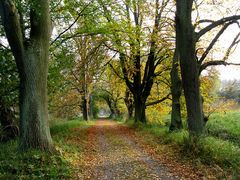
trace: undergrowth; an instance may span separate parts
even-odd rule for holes
[[[70,144],[67,144],[65,140],[71,129],[76,128],[86,128],[93,124],[93,122],[87,122],[76,120],[70,121],[57,121],[51,124],[51,132],[55,146],[58,152],[54,154],[45,153],[38,151],[31,151],[23,153],[19,153],[17,149],[18,145],[17,140],[9,142],[4,144],[0,144],[0,179],[65,179],[69,179],[74,171],[69,159],[63,156],[64,152],[71,153],[77,149]]]

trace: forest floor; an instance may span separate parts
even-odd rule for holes
[[[71,164],[81,171],[75,171],[75,175],[80,179],[154,179],[182,179],[187,178],[194,179],[198,179],[201,177],[195,173],[192,168],[176,162],[174,157],[168,156],[169,152],[165,149],[150,145],[146,140],[141,137],[132,129],[126,126],[110,120],[98,120],[95,125],[85,129],[77,129],[79,128],[72,129],[72,135],[66,139],[68,143],[76,143],[74,144],[82,148],[83,152],[81,157],[76,158]],[[158,152],[162,150],[162,154]],[[79,139],[80,135],[82,139]],[[83,134],[85,135],[83,139]]]

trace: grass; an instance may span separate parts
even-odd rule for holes
[[[17,148],[18,143],[16,140],[4,144],[0,144],[0,179],[63,179],[69,179],[74,172],[74,168],[71,164],[71,155],[73,155],[78,151],[77,147],[70,143],[66,143],[66,138],[72,129],[77,128],[83,129],[91,126],[94,122],[86,122],[75,119],[77,120],[65,121],[56,121],[51,123],[51,132],[55,146],[59,153],[54,154],[50,154],[37,151],[31,151],[23,153],[18,153]],[[68,153],[68,156],[64,155]]]
[[[211,137],[206,137],[201,139],[200,141],[200,145],[202,149],[202,154],[204,161],[210,164],[213,161],[218,164],[222,166],[226,166],[235,168],[240,167],[240,148],[232,143],[233,142],[226,141],[213,137],[209,136]]]
[[[146,132],[144,133],[149,133],[158,138],[158,139],[162,144],[166,144],[171,143],[181,145],[179,144],[183,144],[185,137],[188,136],[188,132],[185,130],[178,131],[174,132],[169,132],[169,128],[168,127],[157,123],[146,124],[137,123],[139,124],[134,124],[134,122],[133,121],[129,121],[128,120],[127,125],[134,128],[139,131]]]
[[[156,138],[159,143],[163,145],[166,144],[175,149],[177,149],[181,160],[181,158],[186,160],[186,162],[191,162],[195,165],[202,166],[219,167],[223,171],[222,175],[226,172],[225,177],[230,174],[234,180],[234,173],[239,179],[240,173],[240,112],[227,112],[226,114],[222,113],[215,114],[211,116],[207,124],[206,128],[208,132],[205,136],[200,137],[198,141],[191,141],[188,133],[186,129],[179,131],[170,133],[167,126],[166,126],[155,123],[145,125],[141,124],[133,124],[133,122],[126,122],[129,126],[133,127],[144,135],[146,134],[150,134]],[[220,170],[215,169],[215,173]]]
[[[228,112],[226,113],[218,113],[211,116],[208,123],[206,127],[209,134],[212,136],[235,143],[236,145],[240,146],[240,112]]]
[[[25,179],[32,178],[30,179],[41,178],[55,178],[68,177],[70,173],[70,169],[67,161],[63,159],[60,155],[49,155],[48,153],[44,153],[37,151],[32,151],[24,153],[19,154],[17,151],[17,141],[13,141],[6,144],[1,145],[0,156],[0,178],[9,179]]]

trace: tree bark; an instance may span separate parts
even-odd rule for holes
[[[138,122],[144,123],[147,123],[146,114],[146,99],[141,98],[141,96],[134,96],[135,109],[134,113],[135,111],[134,119],[136,124]]]
[[[82,99],[82,108],[83,120],[88,121],[89,120],[88,107],[88,102],[86,98],[84,96]]]
[[[134,105],[134,101],[131,93],[128,89],[128,87],[125,92],[125,96],[124,101],[127,108],[128,113],[127,120],[132,119],[133,115]]]
[[[174,55],[172,64],[171,77],[171,85],[172,103],[171,122],[169,129],[171,131],[178,130],[182,129],[183,125],[182,126],[181,111],[180,100],[182,88],[181,80],[179,76],[178,67],[178,59],[177,46]]]
[[[191,17],[192,10],[193,0],[177,0],[176,23],[176,39],[177,47],[179,47],[180,61],[182,79],[185,98],[187,107],[188,125],[189,130],[191,134],[201,134],[204,130],[201,98],[200,94],[199,85],[199,79],[198,74],[199,70],[197,64],[197,60],[195,55],[196,49],[196,39]]]
[[[88,88],[86,76],[87,70],[85,62],[83,62],[82,73],[81,72],[82,78],[82,86],[83,90],[82,99],[82,108],[83,118],[86,122],[87,121],[89,120],[89,116],[88,112],[89,106],[88,91]]]
[[[19,69],[20,77],[20,149],[24,150],[27,149],[39,149],[48,151],[52,149],[52,142],[48,123],[47,86],[47,71],[48,67],[47,63],[48,59],[48,42],[42,44],[38,42],[32,42],[33,44],[25,51],[24,64],[24,69]]]
[[[53,146],[48,123],[47,94],[47,81],[48,67],[49,45],[51,30],[51,25],[49,11],[49,0],[44,0],[40,1],[32,0],[30,3],[30,24],[31,28],[30,35],[30,39],[27,40],[24,36],[24,30],[20,21],[19,14],[13,2],[9,0],[2,0],[0,6],[1,12],[1,16],[8,41],[16,61],[20,77],[20,139],[19,144],[20,150],[36,149],[46,151],[53,151]]]
[[[93,113],[93,102],[94,104],[93,100],[93,96],[91,93],[89,96],[89,103],[88,101],[89,106],[88,110],[89,118],[92,119],[94,118]]]

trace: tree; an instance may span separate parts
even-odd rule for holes
[[[95,83],[95,94],[98,94],[98,97],[104,99],[106,103],[107,103],[111,113],[109,118],[115,118],[120,117],[121,113],[120,108],[122,104],[121,105],[121,100],[123,100],[124,93],[124,89],[126,88],[124,81],[120,78],[119,78],[117,74],[119,74],[121,70],[120,69],[119,64],[116,59],[113,59],[109,57],[107,59],[108,61],[101,76],[99,78],[97,83]]]
[[[164,37],[159,37],[161,33],[161,30],[165,32],[168,28],[165,23],[166,23],[167,16],[164,11],[169,2],[169,0],[164,1],[160,4],[159,0],[155,1],[154,5],[146,1],[130,1],[128,0],[124,1],[123,5],[112,2],[115,6],[116,11],[116,15],[110,13],[107,6],[111,3],[98,0],[104,12],[106,18],[112,31],[111,34],[112,46],[106,45],[110,48],[119,53],[119,61],[121,65],[122,73],[122,78],[124,79],[127,86],[133,95],[135,107],[134,116],[135,122],[139,121],[145,123],[147,122],[146,115],[146,103],[149,96],[156,77],[161,71],[165,71],[168,67],[164,68],[157,72],[157,68],[165,59],[166,61],[169,57],[168,51],[169,43]],[[151,16],[153,23],[152,27],[148,27],[151,31],[145,31],[144,22],[149,14],[146,14],[145,7],[149,7],[148,11],[155,11],[153,16]],[[161,43],[158,42],[158,40],[161,39]],[[118,15],[121,16],[116,18]]]
[[[128,113],[127,117],[127,121],[128,120],[132,119],[133,115],[134,107],[134,101],[133,96],[131,92],[128,88],[126,88],[125,93],[124,101],[126,105]]]
[[[196,33],[194,27],[192,23],[192,16],[193,0],[177,0],[176,3],[177,8],[176,13],[176,47],[178,47],[179,52],[182,81],[187,108],[188,124],[189,131],[193,134],[201,134],[204,129],[204,124],[203,119],[204,117],[202,104],[203,102],[200,92],[199,75],[204,68],[214,65],[226,64],[226,61],[216,61],[204,62],[204,61],[216,42],[226,29],[226,28],[237,21],[240,17],[236,15],[228,17],[215,21],[206,21],[211,23]],[[200,38],[208,32],[217,27],[222,25],[222,27],[218,33],[217,33],[199,59],[196,54],[196,45]],[[233,45],[236,43],[234,39]],[[201,23],[202,21],[197,22]]]
[[[90,98],[94,82],[97,81],[98,76],[102,70],[101,65],[104,64],[105,48],[103,45],[103,39],[99,32],[101,32],[101,25],[98,21],[98,13],[95,1],[87,1],[79,0],[77,1],[67,1],[57,7],[56,11],[61,13],[62,18],[57,20],[57,25],[55,29],[59,31],[59,35],[55,37],[51,44],[52,44],[53,66],[54,69],[50,69],[51,77],[51,84],[56,84],[55,79],[59,79],[54,74],[54,70],[58,71],[57,76],[64,73],[64,77],[60,81],[64,90],[60,93],[51,94],[52,101],[51,106],[56,113],[62,107],[71,109],[71,116],[79,114],[79,106],[83,115],[83,119],[88,120],[91,113],[89,112],[91,103]],[[71,98],[73,96],[66,96],[65,93],[68,93],[72,95],[76,98],[75,100]],[[59,62],[59,58],[63,61],[60,65]],[[68,62],[67,67],[63,66]],[[55,17],[59,15],[55,13]],[[63,54],[61,49],[65,52]],[[72,57],[69,57],[70,53]]]
[[[220,89],[219,94],[220,96],[227,100],[233,100],[237,102],[238,103],[240,103],[240,81],[238,80],[231,80],[227,81],[223,81],[221,84],[222,88]]]
[[[25,9],[29,14],[29,18],[23,11],[24,7],[22,2],[14,3],[14,1],[8,0],[1,0],[0,3],[1,20],[4,27],[7,39],[16,62],[20,80],[20,98],[19,102],[20,106],[20,150],[37,149],[47,151],[53,151],[53,146],[48,123],[47,92],[48,57],[49,55],[49,44],[51,32],[51,23],[49,9],[49,0],[43,0],[39,1],[35,0],[28,1],[26,6],[30,9]],[[28,33],[26,25],[27,23],[30,27],[30,31]]]
[[[180,99],[182,92],[182,84],[181,80],[179,76],[179,56],[178,49],[176,46],[175,50],[174,55],[172,62],[172,67],[170,75],[171,75],[171,86],[172,104],[171,119],[171,123],[169,129],[171,131],[182,129],[183,125],[182,126],[181,110],[181,106]]]

